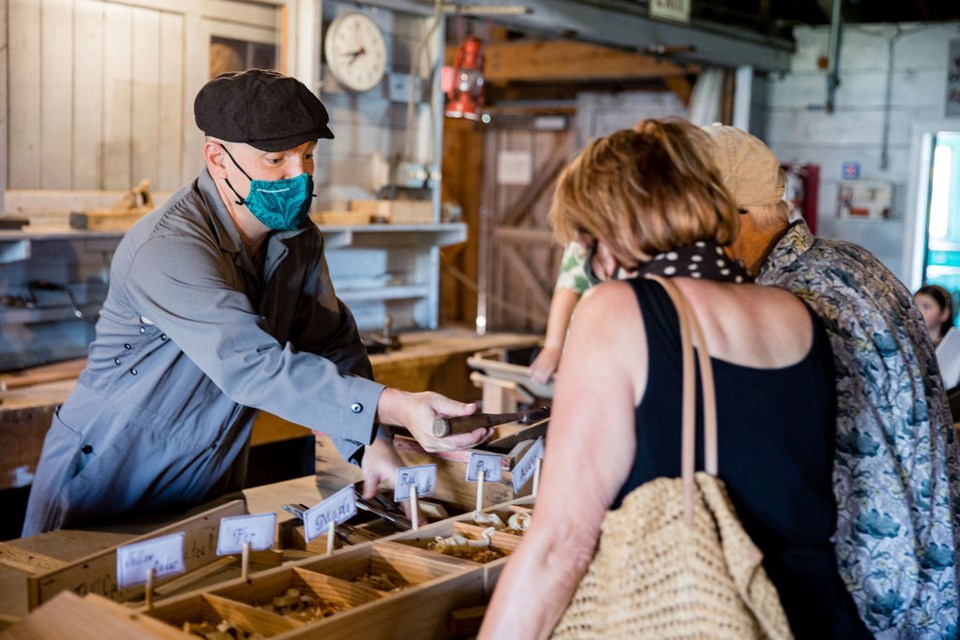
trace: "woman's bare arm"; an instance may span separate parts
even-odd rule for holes
[[[601,522],[632,467],[636,445],[634,408],[646,384],[647,352],[643,326],[635,296],[626,283],[608,283],[591,290],[580,303],[559,372],[540,489],[532,525],[501,576],[481,631],[480,638],[547,638],[564,611],[590,561],[599,536]]]

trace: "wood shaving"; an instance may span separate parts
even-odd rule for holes
[[[376,590],[384,592],[398,591],[410,586],[403,578],[397,576],[392,576],[382,573],[376,573],[368,572],[356,578],[353,582],[367,586]]]
[[[483,538],[479,540],[469,538],[461,534],[456,533],[446,538],[437,535],[434,542],[428,544],[428,549],[456,557],[467,559],[480,563],[485,563],[505,556],[505,552],[490,546],[490,541],[496,530],[493,526],[483,531]]]
[[[325,600],[309,593],[304,594],[295,588],[290,588],[281,596],[274,597],[272,603],[265,605],[258,605],[260,608],[282,616],[303,622],[312,622],[317,621],[348,609],[349,607],[346,603]]]
[[[182,630],[187,634],[204,638],[207,640],[262,640],[267,637],[259,633],[246,631],[227,621],[222,621],[217,624],[206,621],[195,623],[187,621],[183,625]]]

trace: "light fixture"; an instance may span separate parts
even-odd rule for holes
[[[451,72],[444,68],[443,86],[448,98],[445,113],[446,117],[456,117],[479,121],[483,118],[479,108],[483,105],[484,83],[483,73],[484,59],[483,42],[475,36],[467,36],[458,48]]]

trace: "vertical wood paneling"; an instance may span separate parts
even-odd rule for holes
[[[41,161],[40,187],[50,189],[70,189],[72,180],[71,164],[64,159],[72,156],[73,100],[72,64],[63,64],[71,59],[73,51],[74,0],[45,0],[41,6],[41,64],[40,145]]]
[[[184,94],[182,100],[183,123],[182,132],[182,145],[181,182],[186,182],[196,176],[204,165],[200,151],[203,145],[203,135],[195,126],[193,112],[193,101],[197,93],[206,81],[210,62],[209,46],[210,42],[210,31],[206,21],[199,17],[188,15],[184,17],[184,55],[183,78]]]
[[[40,22],[40,4],[35,0],[9,0],[9,20],[16,28],[9,28],[10,86],[15,88],[15,99],[11,101],[9,116],[9,139],[8,172],[10,188],[40,188],[40,58],[41,27]]]
[[[72,153],[72,188],[82,190],[94,190],[102,188],[102,184],[103,80],[103,62],[101,53],[103,40],[103,5],[99,2],[81,0],[75,4],[75,26],[74,35],[75,51],[73,60],[74,110],[73,119],[74,123]]]
[[[103,189],[127,189],[131,187],[131,121],[132,99],[131,93],[132,81],[132,25],[130,8],[114,4],[104,4],[104,37],[102,50],[104,78],[103,95]]]
[[[160,77],[159,100],[159,124],[160,138],[158,174],[156,190],[174,190],[182,184],[181,174],[183,139],[179,133],[183,130],[184,124],[183,112],[184,22],[183,16],[166,13],[160,15]]]
[[[160,119],[159,96],[160,72],[160,19],[157,11],[133,7],[131,11],[132,32],[135,36],[132,51],[132,119],[131,123],[132,143],[132,165],[131,186],[146,178],[155,186],[159,173],[159,157]]]
[[[9,147],[8,142],[9,109],[8,90],[9,70],[7,16],[7,0],[0,0],[0,211],[6,211],[6,204],[5,193],[8,187],[8,179],[6,169],[9,164],[7,160]]]

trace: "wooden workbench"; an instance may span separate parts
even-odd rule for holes
[[[435,391],[462,401],[479,400],[481,392],[469,380],[469,368],[465,361],[477,351],[498,347],[530,346],[538,344],[540,337],[526,334],[496,333],[481,336],[467,329],[441,329],[400,335],[402,350],[370,356],[375,379],[388,386],[408,391]],[[63,363],[39,368],[34,377],[38,383],[0,391],[0,438],[5,443],[0,452],[0,490],[26,486],[30,483],[53,412],[67,397],[75,385],[75,377],[80,368]],[[261,411],[255,423],[251,442],[253,446],[308,436],[303,428]],[[44,381],[56,370],[73,371],[66,378],[48,382]],[[22,374],[0,374],[0,385],[6,379],[22,380]]]

